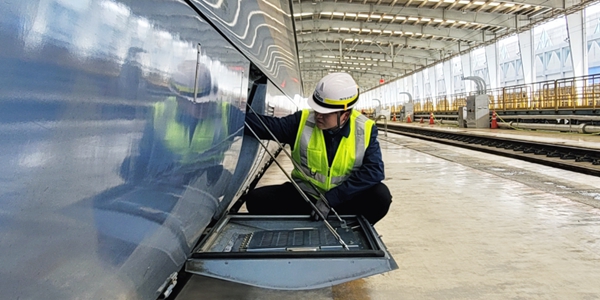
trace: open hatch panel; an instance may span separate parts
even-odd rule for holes
[[[385,248],[374,228],[362,217],[352,216],[342,216],[346,224],[345,228],[335,217],[327,219],[349,248],[345,250],[324,223],[312,221],[308,216],[264,216],[241,214],[226,216],[214,226],[194,251],[186,266],[187,272],[266,288],[291,290],[320,288],[397,269],[397,265]]]

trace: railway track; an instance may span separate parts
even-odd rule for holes
[[[600,150],[596,149],[578,147],[566,145],[561,145],[538,142],[488,136],[483,136],[471,134],[463,132],[452,132],[412,126],[401,126],[388,124],[387,127],[388,132],[464,148],[527,161],[553,167],[572,171],[589,175],[600,176]],[[380,130],[384,130],[382,124],[377,124]]]

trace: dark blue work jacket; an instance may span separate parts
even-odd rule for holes
[[[381,151],[377,138],[378,128],[373,126],[369,143],[364,156],[362,164],[359,170],[352,173],[350,177],[344,182],[328,191],[325,195],[331,206],[335,207],[351,197],[358,192],[365,190],[381,182],[385,177]],[[283,144],[287,144],[293,147],[296,139],[302,112],[300,111],[282,118],[264,116],[260,116],[262,120],[277,139]],[[349,122],[347,122],[336,134],[328,130],[323,131],[327,148],[328,161],[330,165],[333,161],[342,137],[348,137],[350,131]],[[256,115],[252,113],[246,113],[246,120],[260,139],[273,140],[273,138],[261,123]],[[246,128],[245,135],[252,135],[252,132]],[[314,130],[319,130],[315,125]]]

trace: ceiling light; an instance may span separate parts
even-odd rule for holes
[[[381,15],[373,14],[371,14],[370,17],[373,18],[381,18]]]
[[[370,16],[367,14],[360,14],[359,12],[358,17],[364,18],[368,18]]]
[[[528,4],[527,4],[526,4],[521,7],[526,8],[528,8],[532,6]]]
[[[360,29],[358,28],[352,28],[349,30],[356,32],[360,32]]]
[[[372,32],[375,33],[381,33],[381,30],[377,29],[373,29]]]
[[[401,16],[396,16],[396,19],[399,20],[406,20],[406,18]]]
[[[403,32],[401,31],[394,31],[394,34],[403,34]]]
[[[507,7],[513,7],[516,5],[513,3],[505,3],[504,6]]]
[[[428,22],[432,20],[429,18],[428,18],[423,17],[419,19],[424,22]]]
[[[347,31],[349,31],[349,28],[343,27],[341,27],[340,30]]]
[[[313,13],[311,12],[303,12],[305,13],[295,14],[294,13],[294,17],[298,17],[313,15]]]
[[[462,4],[469,4],[470,2],[470,0],[459,0],[459,2],[457,3]]]
[[[394,19],[394,16],[388,15],[383,16],[384,19]]]
[[[492,6],[498,6],[501,4],[497,2],[492,2],[487,5]]]
[[[386,34],[390,34],[393,32],[390,30],[384,30],[383,33]]]
[[[370,33],[370,29],[361,29],[361,32],[365,32]]]
[[[346,17],[356,17],[356,14],[354,13],[345,13]]]
[[[459,24],[467,24],[467,22],[465,21],[458,21]]]
[[[433,22],[435,22],[440,23],[444,21],[441,19],[434,19]]]
[[[473,5],[482,5],[486,3],[483,1],[475,1],[474,0]]]
[[[344,13],[342,12],[333,12],[333,15],[338,16],[344,16]]]
[[[413,17],[409,17],[408,20],[411,21],[418,21],[419,19],[420,18]]]
[[[456,1],[454,0],[445,0],[442,2],[447,3],[453,3]]]
[[[319,14],[324,15],[330,15],[333,13],[331,12],[322,12]]]

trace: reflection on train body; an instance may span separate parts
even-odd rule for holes
[[[170,275],[180,269],[206,225],[223,212],[264,161],[256,144],[242,138],[248,90],[253,86],[250,61],[183,1],[47,0],[22,1],[0,0],[0,127],[0,272],[0,289],[6,299],[64,299],[68,298],[151,299],[159,295],[159,289]],[[258,92],[254,106],[265,110],[267,100],[271,106],[290,108],[290,101],[269,83],[270,89]]]

